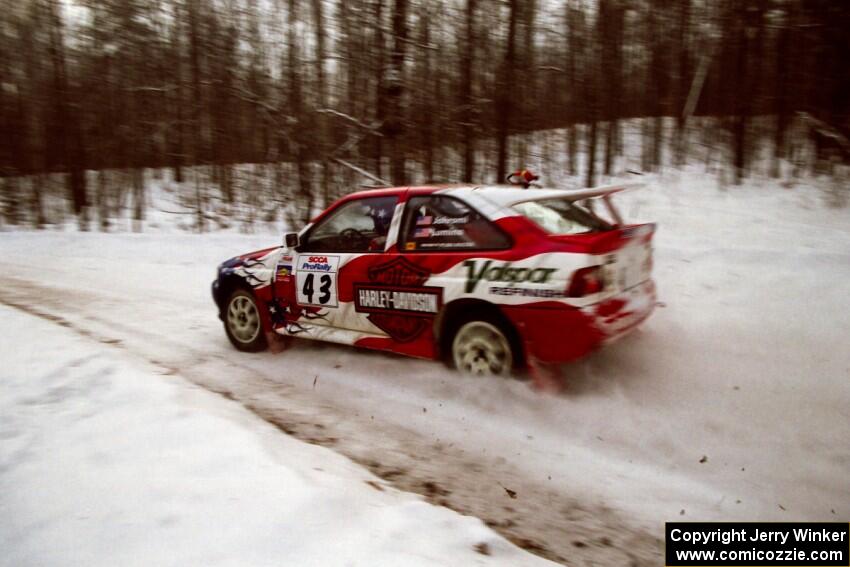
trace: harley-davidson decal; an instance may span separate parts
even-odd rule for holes
[[[441,305],[441,288],[431,287],[409,288],[396,288],[388,286],[375,286],[355,284],[355,307],[358,312],[380,313],[392,312],[413,315],[433,315],[439,312]]]
[[[368,319],[397,342],[408,342],[418,337],[429,324],[432,317],[438,313],[442,305],[442,289],[437,287],[427,287],[423,285],[430,275],[430,272],[415,265],[402,257],[369,269],[369,283],[354,283],[354,302],[356,311],[369,313]]]

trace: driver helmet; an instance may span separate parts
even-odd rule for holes
[[[370,208],[369,214],[373,221],[375,230],[378,235],[386,236],[388,233],[390,224],[392,217],[392,205],[377,205]]]

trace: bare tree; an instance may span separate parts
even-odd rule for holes
[[[611,175],[614,161],[618,146],[617,139],[619,135],[618,119],[621,114],[621,95],[623,91],[622,76],[622,60],[621,47],[624,19],[624,11],[619,0],[599,0],[599,24],[602,55],[602,68],[605,75],[602,88],[605,103],[606,135],[604,166],[604,175]]]
[[[689,44],[691,13],[691,0],[679,0],[679,6],[676,47],[678,54],[678,64],[676,78],[676,95],[674,107],[676,119],[676,128],[673,145],[674,163],[678,166],[683,165],[685,160],[686,136],[685,126],[687,117],[686,108],[690,82],[690,61]]]
[[[405,118],[405,59],[408,36],[408,0],[395,0],[392,17],[393,48],[390,57],[390,63],[388,72],[384,78],[384,85],[387,116],[383,131],[390,149],[391,180],[396,185],[404,185],[407,181],[406,169]]]
[[[463,49],[460,59],[461,64],[460,75],[460,106],[461,110],[460,115],[462,144],[463,164],[461,179],[466,182],[472,182],[474,178],[474,131],[476,120],[476,110],[474,98],[473,73],[473,67],[475,63],[475,48],[477,43],[475,23],[476,8],[479,0],[466,0],[465,11],[465,31]]]
[[[312,210],[314,202],[311,177],[307,160],[306,140],[309,135],[305,126],[300,67],[299,43],[296,28],[298,20],[298,0],[288,0],[287,41],[287,60],[286,64],[288,84],[287,83],[288,101],[286,110],[291,126],[288,136],[295,161],[298,194],[303,204],[303,221],[308,223],[312,215]]]
[[[509,0],[509,23],[504,57],[499,70],[499,79],[496,86],[497,91],[495,97],[496,103],[497,141],[498,145],[497,164],[497,178],[500,182],[505,179],[507,175],[508,145],[511,124],[510,117],[514,109],[513,92],[515,78],[516,56],[516,39],[519,16],[519,0]]]
[[[47,11],[49,18],[49,32],[50,36],[49,49],[53,72],[52,85],[53,116],[50,139],[52,152],[48,154],[51,165],[69,172],[68,178],[68,195],[75,214],[81,214],[87,203],[85,168],[86,170],[84,147],[79,119],[72,106],[70,88],[66,66],[63,30],[64,26],[60,6],[58,0],[46,0]]]
[[[316,86],[316,101],[318,108],[323,109],[327,107],[327,92],[325,68],[326,54],[326,26],[324,12],[323,0],[311,0],[316,44],[315,64]],[[323,202],[328,205],[330,199],[330,167],[327,157],[328,150],[327,143],[328,135],[325,116],[320,114],[316,119],[316,137],[318,141],[318,150],[321,156],[321,191]]]
[[[571,175],[576,175],[578,168],[577,157],[578,149],[577,122],[584,114],[584,107],[580,106],[586,99],[582,91],[581,78],[579,74],[578,63],[582,58],[583,47],[585,43],[583,38],[584,28],[584,13],[581,6],[570,0],[565,1],[566,46],[567,58],[566,63],[567,93],[566,102],[568,106],[567,113],[567,142],[568,170]]]

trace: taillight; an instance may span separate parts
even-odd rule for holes
[[[582,297],[603,291],[604,287],[604,280],[602,266],[590,266],[579,269],[575,271],[567,291],[567,296],[573,298]]]

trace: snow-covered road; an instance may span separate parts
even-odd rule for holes
[[[238,353],[229,347],[208,292],[216,263],[235,254],[276,243],[276,236],[156,234],[0,233],[0,301],[53,320],[127,354],[161,366],[234,399],[283,430],[345,454],[396,485],[481,518],[510,539],[545,556],[573,564],[593,561],[659,563],[664,520],[837,520],[850,517],[850,301],[850,223],[846,210],[825,209],[812,188],[749,187],[720,192],[708,187],[686,186],[671,178],[649,190],[625,196],[627,217],[659,221],[654,269],[663,305],[636,334],[565,369],[570,385],[564,396],[540,396],[518,381],[482,380],[462,377],[436,364],[307,341],[280,355]]]
[[[285,436],[241,407],[149,364],[132,364],[122,354],[44,320],[0,306],[0,331],[6,338],[0,347],[3,362],[0,432],[0,566],[226,566],[296,565],[305,567],[395,565],[441,566],[450,564],[522,566],[554,565],[508,543],[477,520],[425,502],[420,497],[394,490],[383,481],[335,452]]]

